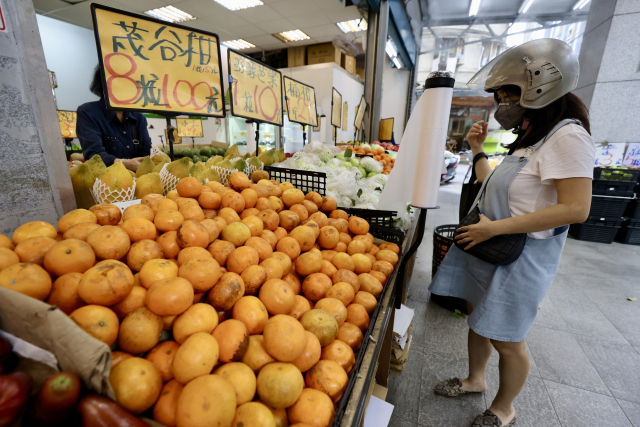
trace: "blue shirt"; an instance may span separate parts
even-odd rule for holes
[[[127,159],[149,156],[152,145],[147,128],[147,121],[143,114],[124,111],[124,122],[119,120],[115,111],[107,110],[104,99],[97,101],[86,103],[78,107],[77,116],[76,133],[82,147],[84,159],[89,160],[93,155],[99,154],[106,166],[111,166],[116,158]],[[137,138],[140,143],[140,149],[138,155],[134,155],[132,127],[136,130]]]

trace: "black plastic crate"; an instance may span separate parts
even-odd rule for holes
[[[605,243],[609,244],[612,243],[618,231],[621,228],[622,218],[599,218],[589,217],[585,223],[577,224],[572,224],[570,227],[570,234],[574,236],[577,240]]]
[[[268,172],[271,179],[281,182],[289,182],[296,188],[301,190],[305,193],[316,192],[322,196],[326,196],[326,173],[322,172],[307,171],[303,170],[282,168],[269,166],[265,166],[264,170]]]
[[[633,191],[635,186],[636,186],[636,182],[629,181],[609,180],[592,180],[592,186],[593,194],[598,195],[605,195],[627,197],[633,197],[634,195]]]
[[[624,224],[625,226],[633,228],[640,228],[640,219],[632,218],[627,218],[628,222]]]
[[[400,247],[404,241],[405,237],[405,233],[400,230],[393,228],[378,225],[374,223],[371,223],[369,232],[375,237],[381,240],[397,244]]]
[[[594,170],[594,180],[609,180],[626,181],[637,182],[640,174],[640,169],[620,168],[596,167]]]
[[[609,196],[593,195],[589,216],[599,217],[614,218],[622,217],[625,210],[632,198]]]
[[[617,233],[615,240],[621,243],[635,245],[640,245],[640,225],[640,224],[636,227],[623,226]]]
[[[397,211],[390,211],[369,209],[347,208],[341,208],[350,216],[357,216],[367,220],[370,224],[374,224],[385,227],[394,227],[394,223],[397,215]]]
[[[73,154],[80,153],[78,154],[83,154],[83,150],[66,150],[65,148],[65,152],[67,159],[67,161],[69,161],[71,160],[70,156]]]
[[[636,219],[640,218],[640,200],[636,199],[630,202],[627,207],[624,213],[624,216],[628,218],[632,218]]]

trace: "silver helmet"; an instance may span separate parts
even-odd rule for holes
[[[521,88],[520,106],[531,109],[539,109],[548,105],[576,88],[579,76],[579,62],[578,57],[573,51],[570,45],[558,39],[545,38],[527,42],[506,51],[495,58],[487,64],[471,78],[467,84],[474,91],[485,94],[497,91],[501,86],[514,85]]]

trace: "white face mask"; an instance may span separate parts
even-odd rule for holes
[[[519,101],[508,101],[504,102],[500,102],[494,116],[496,120],[505,130],[512,129],[521,124],[524,118],[526,111],[526,109],[520,105]]]

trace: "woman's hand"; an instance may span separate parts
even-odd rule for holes
[[[493,222],[484,215],[480,214],[480,221],[476,224],[471,225],[458,228],[457,232],[462,233],[455,237],[458,243],[470,243],[463,249],[467,250],[478,244],[487,240],[497,235],[494,231]]]
[[[117,159],[114,161],[118,161],[122,162],[125,167],[130,170],[136,173],[137,169],[144,159],[144,157],[137,157],[139,158],[127,159]]]
[[[479,121],[473,124],[466,137],[472,151],[476,154],[483,151],[483,144],[486,139],[488,135],[488,124],[483,121]]]

